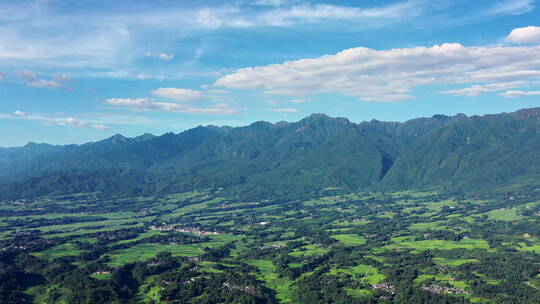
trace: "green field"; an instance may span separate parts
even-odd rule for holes
[[[362,245],[366,243],[366,239],[363,237],[353,234],[339,234],[335,235],[330,236],[337,240],[346,245]]]
[[[255,260],[250,262],[251,265],[253,265],[259,269],[260,273],[257,277],[267,283],[267,286],[277,292],[277,297],[281,302],[286,303],[292,303],[293,299],[293,289],[292,282],[284,278],[280,278],[274,271],[275,268],[271,261],[263,260]]]
[[[467,249],[489,249],[489,245],[486,240],[474,239],[470,239],[466,240],[463,240],[459,242],[452,241],[438,240],[410,241],[405,241],[397,243],[397,248],[412,248],[416,252],[427,250],[443,250],[460,249],[458,248]],[[395,245],[389,245],[391,248]]]
[[[132,293],[131,297],[142,303],[166,303],[179,295],[196,291],[205,297],[220,297],[239,293],[250,295],[252,289],[277,303],[306,303],[305,291],[329,297],[339,294],[343,299],[331,299],[337,303],[376,303],[386,292],[375,289],[374,284],[392,285],[399,293],[414,293],[419,297],[427,297],[424,287],[435,285],[456,288],[464,293],[438,295],[450,303],[457,298],[476,303],[491,303],[486,291],[498,286],[526,287],[529,294],[534,294],[540,285],[540,278],[529,270],[540,264],[540,245],[536,233],[540,220],[534,213],[540,211],[540,197],[508,203],[509,208],[501,208],[500,199],[456,198],[430,192],[417,193],[406,191],[397,193],[358,193],[288,202],[230,200],[203,192],[192,192],[161,197],[140,197],[107,201],[91,200],[83,194],[67,198],[48,197],[25,203],[0,202],[0,210],[8,210],[10,216],[0,217],[0,233],[4,247],[18,254],[17,259],[5,264],[13,268],[28,264],[23,271],[33,271],[38,277],[53,276],[55,281],[31,281],[22,291],[36,302],[70,303],[69,295],[75,295],[78,285],[55,273],[55,269],[70,269],[85,285],[102,284],[105,294],[119,275],[132,276],[134,287],[123,286]],[[513,297],[501,291],[500,298]],[[51,265],[41,269],[34,265]]]
[[[110,260],[110,265],[117,266],[129,263],[145,261],[155,257],[158,252],[169,251],[175,256],[182,256],[186,257],[191,256],[197,256],[203,252],[202,248],[192,245],[164,245],[144,244],[139,245],[135,245],[129,248],[111,252],[108,256]]]

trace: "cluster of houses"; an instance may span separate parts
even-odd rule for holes
[[[435,284],[434,284],[422,287],[422,290],[432,293],[437,294],[458,294],[465,295],[470,294],[467,292],[454,287],[450,287],[442,286]]]
[[[111,273],[111,271],[101,270],[97,270],[99,271],[95,271],[95,272],[91,274],[94,275],[110,275]]]
[[[285,247],[287,245],[283,244],[271,244],[273,245],[262,246],[258,248],[261,249],[269,249],[267,248],[276,249],[280,249]]]
[[[250,285],[244,286],[233,285],[229,283],[225,282],[224,281],[223,286],[228,288],[230,290],[239,290],[251,295],[255,295],[256,293],[256,291],[255,287]]]
[[[199,228],[195,227],[190,227],[178,228],[174,226],[170,225],[167,225],[159,226],[152,225],[147,228],[150,230],[160,231],[165,232],[174,232],[191,233],[197,235],[216,235],[220,233],[213,231],[205,231]]]
[[[9,245],[5,247],[1,247],[0,250],[1,251],[6,251],[12,249],[17,249],[24,250],[28,248],[28,246],[26,245]]]
[[[3,242],[4,247],[0,243],[0,251],[17,250],[23,250],[40,248],[44,249],[51,246],[55,245],[54,241],[49,239],[35,238],[27,238],[27,239],[11,241],[7,242],[8,243]]]
[[[372,289],[379,290],[387,293],[393,295],[395,294],[395,288],[394,286],[387,283],[380,283],[378,284],[374,284],[372,285]]]

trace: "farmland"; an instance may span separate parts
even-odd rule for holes
[[[504,303],[507,299],[525,304],[538,299],[540,282],[537,271],[540,260],[540,207],[534,195],[490,197],[461,197],[430,192],[354,193],[321,197],[304,201],[269,200],[249,201],[226,199],[216,191],[200,191],[153,197],[137,197],[114,200],[100,200],[91,193],[42,197],[30,200],[0,202],[0,227],[3,267],[8,270],[2,284],[11,284],[9,297],[17,297],[29,303],[86,303],[131,301],[145,303],[214,303],[212,298],[253,300],[268,303],[309,303],[315,299],[327,299],[328,303],[418,303],[419,299],[425,303]]]

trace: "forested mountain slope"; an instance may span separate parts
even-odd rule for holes
[[[229,191],[248,197],[283,196],[307,196],[321,193],[324,189],[367,190],[381,187],[390,189],[437,187],[446,189],[473,190],[484,187],[533,182],[540,166],[539,148],[540,108],[504,114],[468,117],[462,114],[451,117],[441,115],[410,120],[404,123],[372,121],[355,124],[344,118],[331,118],[323,114],[314,114],[296,123],[280,123],[256,122],[248,126],[235,128],[227,127],[201,126],[178,134],[168,133],[161,136],[144,135],[134,138],[126,138],[118,134],[102,141],[80,145],[56,146],[32,143],[20,148],[0,149],[0,161],[1,195],[9,198],[53,193],[88,192],[99,191],[107,195],[172,192],[211,187],[225,187]]]
[[[416,187],[421,186],[444,185],[448,188],[473,189],[496,186],[519,182],[534,182],[540,171],[540,108],[523,110],[509,114],[478,116],[463,119],[456,123],[434,130],[419,140],[412,146],[401,154],[383,180],[384,184],[394,186]]]

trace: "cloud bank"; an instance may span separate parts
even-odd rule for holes
[[[467,47],[457,43],[446,43],[441,45],[385,50],[378,50],[362,47],[348,49],[333,55],[327,55],[312,59],[304,59],[265,66],[242,68],[217,80],[213,86],[234,89],[261,90],[265,93],[288,96],[307,96],[322,93],[337,93],[355,97],[363,101],[395,102],[413,99],[412,91],[428,85],[444,85],[451,84],[469,86],[463,89],[441,92],[447,94],[473,96],[488,92],[510,89],[540,78],[540,46],[523,46],[519,47],[503,46]]]
[[[508,98],[514,98],[526,96],[540,96],[540,91],[523,91],[515,90],[511,90],[503,93],[502,95]]]

